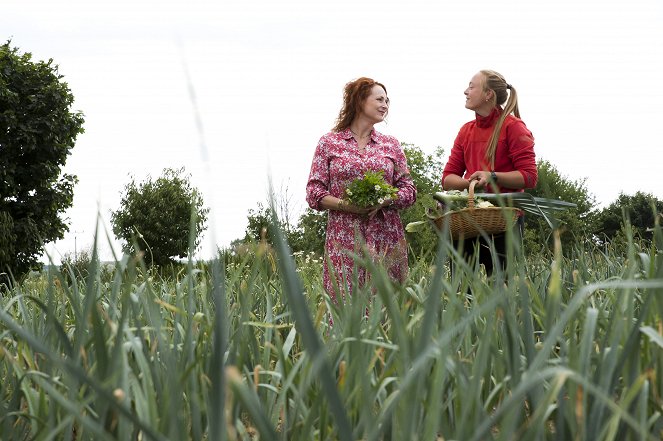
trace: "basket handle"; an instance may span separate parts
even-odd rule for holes
[[[477,180],[471,180],[469,185],[468,206],[469,209],[474,209],[474,188],[477,182]]]

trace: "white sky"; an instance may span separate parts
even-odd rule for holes
[[[535,136],[537,157],[549,160],[563,175],[574,180],[587,178],[587,187],[602,207],[614,201],[620,193],[648,192],[663,200],[663,185],[658,183],[663,162],[663,142],[657,129],[663,120],[663,87],[659,84],[663,67],[663,3],[659,0],[565,0],[554,2],[523,0],[490,1],[356,0],[315,1],[231,0],[216,1],[150,0],[2,0],[0,7],[0,37],[39,59],[53,58],[76,98],[74,109],[85,112],[85,133],[79,137],[65,170],[78,176],[73,208],[66,212],[71,228],[65,239],[47,247],[57,263],[61,254],[91,246],[98,216],[110,232],[110,211],[118,209],[121,193],[131,174],[141,182],[148,174],[157,178],[164,167],[185,167],[212,210],[200,255],[206,259],[214,249],[244,235],[248,210],[267,200],[268,175],[277,188],[286,188],[295,211],[305,208],[304,189],[316,141],[331,128],[340,108],[344,83],[362,75],[385,83],[392,103],[388,122],[376,128],[432,153],[436,146],[443,146],[447,155],[460,126],[474,115],[464,107],[463,91],[473,74],[484,67],[500,71],[519,93],[521,116]],[[202,140],[189,92],[186,71],[191,79],[203,128]],[[104,237],[101,256],[108,259],[111,247]]]

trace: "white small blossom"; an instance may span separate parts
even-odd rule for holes
[[[376,184],[375,186],[375,190],[379,191],[381,188],[380,186]]]
[[[383,198],[379,198],[378,201],[379,204],[381,204],[385,201],[384,200]]]
[[[346,191],[347,195],[352,196],[352,191],[350,189],[346,189]]]

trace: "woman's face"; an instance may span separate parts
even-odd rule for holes
[[[361,112],[363,116],[370,120],[373,124],[378,123],[383,121],[387,114],[389,109],[389,99],[384,89],[378,85],[374,85],[370,94],[363,103]]]
[[[466,99],[465,107],[476,112],[485,109],[492,110],[492,106],[490,99],[492,92],[490,91],[484,91],[484,78],[483,74],[479,72],[480,73],[475,74],[470,81],[468,86],[464,92]]]

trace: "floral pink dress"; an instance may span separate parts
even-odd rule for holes
[[[306,199],[311,208],[321,210],[320,201],[328,194],[345,200],[345,189],[352,180],[363,177],[366,171],[384,171],[384,178],[391,185],[399,188],[398,197],[394,204],[379,211],[373,218],[336,210],[329,210],[325,247],[325,253],[333,268],[331,274],[328,265],[323,265],[323,280],[325,289],[334,300],[340,288],[343,297],[352,291],[353,270],[355,263],[352,256],[360,251],[362,241],[374,260],[386,266],[391,279],[403,282],[408,270],[406,241],[403,228],[398,210],[411,206],[416,201],[416,189],[409,173],[405,156],[399,142],[394,137],[381,134],[374,129],[364,151],[360,151],[350,129],[339,132],[331,132],[321,137],[315,152],[307,185]],[[360,286],[366,281],[366,269],[359,267],[357,276]]]

